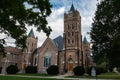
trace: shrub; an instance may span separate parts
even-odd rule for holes
[[[80,66],[78,66],[73,69],[74,75],[80,76],[84,74],[85,72],[85,71],[84,67]]]
[[[58,66],[54,65],[50,65],[52,66],[48,67],[48,69],[46,70],[49,75],[57,75],[59,72]]]
[[[18,67],[15,65],[11,65],[7,67],[6,70],[7,74],[16,74],[18,71]]]
[[[37,67],[35,66],[27,66],[25,70],[26,73],[37,73]]]
[[[95,68],[96,70],[96,75],[100,75],[102,73],[101,68],[97,67]]]
[[[2,67],[0,67],[0,74],[2,71]]]
[[[97,67],[100,69],[100,73],[106,73],[107,71],[107,69],[102,67]]]

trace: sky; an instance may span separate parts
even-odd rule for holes
[[[50,0],[50,2],[52,5],[52,11],[51,15],[47,18],[48,24],[49,27],[50,25],[52,29],[52,33],[50,34],[50,38],[53,39],[61,35],[62,37],[63,35],[63,28],[64,22],[63,24],[64,19],[63,19],[65,11],[67,13],[69,10],[72,4],[73,3],[75,10],[76,8],[79,12],[81,17],[81,25],[82,23],[81,28],[83,38],[85,36],[86,36],[89,42],[90,39],[89,34],[86,33],[91,31],[90,30],[93,17],[94,19],[94,14],[96,10],[96,8],[97,0]],[[28,32],[27,30],[27,34],[29,33],[32,28],[33,28],[35,36],[39,37],[38,38],[38,47],[40,47],[43,43],[47,37],[46,38],[46,34],[41,31],[42,32],[37,32],[35,28],[33,27],[27,26]],[[14,45],[10,43],[9,45]]]

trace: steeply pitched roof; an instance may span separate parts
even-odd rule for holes
[[[47,45],[50,45],[51,46],[53,50],[57,49],[57,47],[54,42],[51,38],[47,37],[45,41],[43,43],[41,47],[39,49],[41,53],[42,49],[43,51],[45,47],[46,49],[50,47]]]
[[[83,42],[83,44],[87,44],[88,42],[86,37],[84,37]]]
[[[58,47],[58,50],[61,51],[62,51],[63,47],[63,38],[60,36],[56,37],[58,38],[53,39],[53,40]]]
[[[34,33],[32,28],[28,35],[28,37],[32,37],[35,38]]]
[[[70,9],[69,12],[75,12],[75,9],[73,4],[72,4]]]

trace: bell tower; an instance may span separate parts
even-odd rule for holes
[[[26,40],[26,45],[27,47],[23,53],[24,53],[23,56],[23,60],[22,58],[23,62],[22,60],[23,64],[22,66],[23,70],[27,67],[25,66],[32,65],[33,65],[33,56],[32,55],[33,53],[37,47],[38,38],[36,37],[35,36],[33,30],[34,29],[31,29]]]
[[[82,64],[82,53],[81,55],[82,51],[82,42],[81,27],[81,17],[78,11],[76,10],[75,9],[73,4],[72,3],[70,10],[69,9],[68,13],[64,13],[64,27],[63,42],[64,58],[64,69],[69,71],[73,69],[74,67],[79,65],[80,67]]]

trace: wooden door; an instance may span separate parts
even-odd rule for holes
[[[73,63],[68,63],[68,71],[72,71],[73,69]]]

